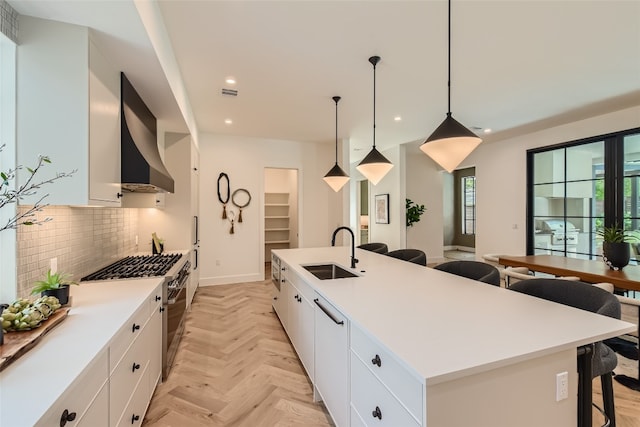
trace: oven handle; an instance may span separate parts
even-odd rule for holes
[[[167,304],[168,305],[172,305],[176,303],[176,302],[179,298],[182,292],[183,292],[187,289],[186,288],[185,286],[182,286],[178,292],[176,294],[174,298],[170,299],[168,299]]]

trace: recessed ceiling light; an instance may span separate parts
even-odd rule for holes
[[[395,116],[394,118],[394,122],[395,121],[397,122],[402,121],[402,117],[400,116]]]
[[[232,77],[227,77],[225,81],[227,84],[234,85],[236,84],[236,79]]]
[[[226,119],[224,120],[225,124],[230,125],[234,122],[230,119]]]
[[[482,131],[486,134],[491,133],[492,131],[492,129],[490,128],[486,128]]]

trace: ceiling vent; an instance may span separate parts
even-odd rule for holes
[[[222,88],[222,92],[221,90],[222,95],[229,96],[237,96],[238,92],[237,90],[232,89]]]

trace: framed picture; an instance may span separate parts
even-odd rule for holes
[[[378,195],[375,195],[375,222],[379,224],[389,224],[389,194],[382,194]]]

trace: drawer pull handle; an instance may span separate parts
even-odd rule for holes
[[[67,422],[71,422],[75,420],[76,416],[76,412],[70,412],[66,409],[65,409],[62,414],[60,420],[60,427],[64,427],[67,423]]]
[[[140,364],[138,364],[134,362],[132,368],[132,372],[134,372],[138,369],[140,369]]]
[[[381,367],[381,359],[379,355],[377,353],[371,361],[373,365],[378,365],[376,366]]]
[[[378,418],[380,421],[382,418],[382,413],[379,407],[377,405],[374,411],[372,411],[372,415],[374,418]]]
[[[135,331],[140,329],[140,325],[136,325],[135,322],[132,327],[132,333],[136,332]]]
[[[159,310],[160,314],[161,313],[165,311],[165,308],[164,307],[160,307]]]
[[[340,325],[344,325],[344,321],[336,319],[334,315],[330,312],[321,304],[320,303],[318,298],[314,299],[314,303],[332,320],[337,324]]]
[[[161,300],[161,296],[156,295],[155,297],[155,301],[159,301]]]
[[[133,424],[141,418],[139,417],[141,416],[133,414],[131,420],[131,424]]]

